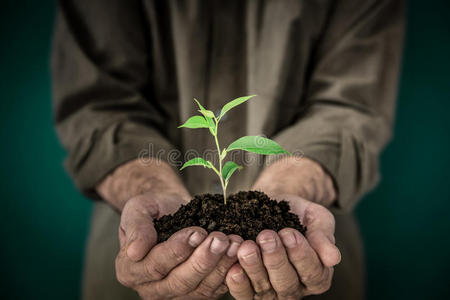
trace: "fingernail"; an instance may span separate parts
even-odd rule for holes
[[[264,240],[260,240],[259,243],[260,247],[262,248],[263,252],[267,253],[271,253],[275,251],[277,247],[277,244],[276,239],[268,239]]]
[[[294,233],[290,232],[284,232],[281,234],[281,238],[282,240],[284,245],[289,248],[293,248],[297,245],[297,241],[295,236]]]
[[[190,246],[195,247],[196,247],[203,241],[204,237],[204,235],[196,231],[195,231],[189,238],[188,242]]]
[[[229,248],[228,247],[227,256],[232,257],[236,256],[238,249],[240,245],[240,243],[233,241],[232,242]]]
[[[228,241],[226,240],[222,240],[216,237],[214,237],[211,243],[210,247],[210,251],[215,254],[220,254],[224,252],[228,246]]]
[[[232,277],[233,281],[238,282],[242,282],[244,279],[244,275],[242,271],[241,272],[233,274],[231,277]]]
[[[247,255],[242,256],[242,258],[246,264],[250,265],[255,264],[258,262],[258,254],[255,252],[254,252]]]

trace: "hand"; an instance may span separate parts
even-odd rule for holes
[[[228,290],[224,283],[226,274],[229,269],[237,260],[237,251],[242,240],[239,236],[233,235],[227,236],[220,232],[214,232],[208,235],[205,230],[199,227],[191,227],[183,229],[175,233],[166,241],[155,246],[157,239],[157,234],[153,226],[153,218],[158,217],[163,212],[176,209],[180,202],[176,198],[148,193],[133,198],[126,203],[122,212],[119,234],[121,249],[116,259],[116,274],[119,282],[128,287],[135,289],[143,299],[212,299],[221,297]]]
[[[228,290],[224,283],[226,273],[232,264],[237,261],[236,252],[243,238],[233,235],[228,236],[219,232],[214,232],[209,235],[200,227],[192,227],[181,230],[172,235],[167,241],[156,245],[157,235],[153,223],[153,219],[176,211],[180,205],[189,201],[191,197],[178,176],[168,164],[156,159],[151,159],[144,164],[139,160],[130,161],[119,167],[97,186],[97,191],[102,198],[122,213],[119,234],[121,248],[116,260],[116,276],[121,283],[136,290],[143,299],[181,298],[186,297],[190,299],[210,299],[219,297]]]
[[[249,240],[242,243],[238,251],[239,264],[235,264],[228,272],[226,282],[232,296],[239,300],[244,299],[300,299],[304,296],[323,293],[330,288],[333,272],[333,266],[339,263],[341,258],[339,250],[334,244],[334,217],[325,207],[296,196],[288,195],[279,197],[290,202],[291,210],[298,215],[307,228],[306,237],[296,230],[289,228],[283,229],[277,233],[270,230],[264,230],[257,237],[257,243]]]

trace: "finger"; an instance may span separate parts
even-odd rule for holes
[[[163,280],[152,283],[154,290],[159,291],[159,295],[165,295],[169,297],[176,296],[185,295],[194,290],[207,275],[211,273],[227,250],[229,245],[228,237],[223,232],[212,232],[200,245],[187,260],[171,271]]]
[[[226,283],[228,287],[230,293],[235,299],[240,300],[250,300],[254,298],[254,293],[249,279],[242,268],[239,264],[234,264],[230,269],[227,274],[226,279]]]
[[[332,267],[338,264],[341,260],[341,254],[339,250],[335,245],[333,240],[322,231],[317,230],[306,234],[308,241],[311,246],[318,254],[322,263],[327,267]]]
[[[224,283],[225,281],[220,284],[220,285],[216,290],[212,296],[211,299],[217,299],[221,298],[224,294],[228,292],[229,290],[226,284]]]
[[[307,210],[308,222],[308,229],[306,232],[306,237],[311,246],[318,254],[320,259],[325,266],[331,267],[339,263],[341,259],[341,253],[335,245],[335,239],[334,235],[335,225],[335,220],[331,212],[324,207],[313,203]]]
[[[296,271],[289,261],[283,245],[277,233],[271,230],[263,230],[257,236],[256,240],[262,251],[263,262],[268,274],[271,285],[277,294],[279,299],[300,299],[302,292],[300,282]]]
[[[173,268],[187,259],[195,249],[207,236],[206,231],[199,227],[189,227],[181,230],[172,235],[168,240],[155,246],[145,258],[144,260],[137,262],[132,261],[122,249],[116,259],[116,270],[117,278],[124,286],[134,286],[164,278]]]
[[[240,236],[236,235],[229,235],[228,237],[230,245],[226,253],[221,259],[217,265],[210,274],[208,274],[204,280],[200,284],[197,289],[199,293],[208,297],[208,298],[212,298],[214,294],[220,287],[223,283],[225,279],[227,273],[229,269],[237,260],[237,252],[239,247],[243,240]]]
[[[166,276],[170,271],[180,264],[187,260],[194,251],[206,238],[208,234],[202,227],[187,227],[175,233],[166,241],[155,246],[144,260],[144,267],[149,279],[148,281],[160,280]]]
[[[126,253],[131,260],[136,261],[141,260],[157,242],[157,233],[154,227],[152,216],[149,209],[143,205],[141,201],[138,198],[129,200],[122,211],[121,220],[119,228],[119,237],[121,245],[121,248],[125,248]]]
[[[241,245],[238,250],[238,256],[239,262],[242,267],[249,278],[256,294],[263,296],[264,295],[271,295],[276,296],[272,288],[265,268],[261,257],[258,245],[254,241],[250,240],[245,240]]]
[[[312,249],[307,240],[301,233],[294,229],[290,228],[285,228],[278,233],[282,240],[288,255],[290,261],[297,271],[297,272],[301,279],[301,281],[309,292],[306,294],[315,293],[329,288],[330,269],[323,266],[314,249]]]
[[[156,231],[152,225],[146,225],[142,224],[128,229],[128,232],[132,232],[127,236],[128,241],[125,247],[127,256],[132,260],[136,262],[144,258],[150,250],[156,243],[157,239],[157,235]]]

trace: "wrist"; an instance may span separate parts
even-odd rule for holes
[[[332,205],[336,198],[336,191],[332,179],[318,163],[308,158],[293,156],[289,156],[280,159],[267,167],[263,170],[253,186],[254,189],[262,190],[270,196],[285,194],[289,194],[301,197],[328,207]]]
[[[128,200],[136,196],[148,193],[159,194],[169,194],[180,200],[180,204],[190,201],[190,196],[179,177],[167,163],[157,159],[152,159],[144,163],[137,159],[128,162],[120,166],[97,185],[97,192],[105,201],[120,211]]]

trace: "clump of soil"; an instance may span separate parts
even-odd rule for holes
[[[306,233],[306,227],[301,224],[297,215],[289,212],[290,207],[287,201],[276,201],[269,198],[265,193],[257,191],[248,191],[230,195],[227,199],[227,205],[223,204],[223,196],[220,194],[205,194],[196,196],[187,204],[180,207],[174,214],[164,216],[159,219],[154,221],[155,228],[158,233],[158,242],[162,242],[166,240],[174,233],[183,228],[191,226],[199,226],[205,229],[208,233],[214,231],[220,231],[226,234],[236,234],[241,236],[245,240],[250,239],[255,240],[259,232],[265,229],[270,229],[277,232],[283,228],[288,227],[296,229],[302,233]]]

